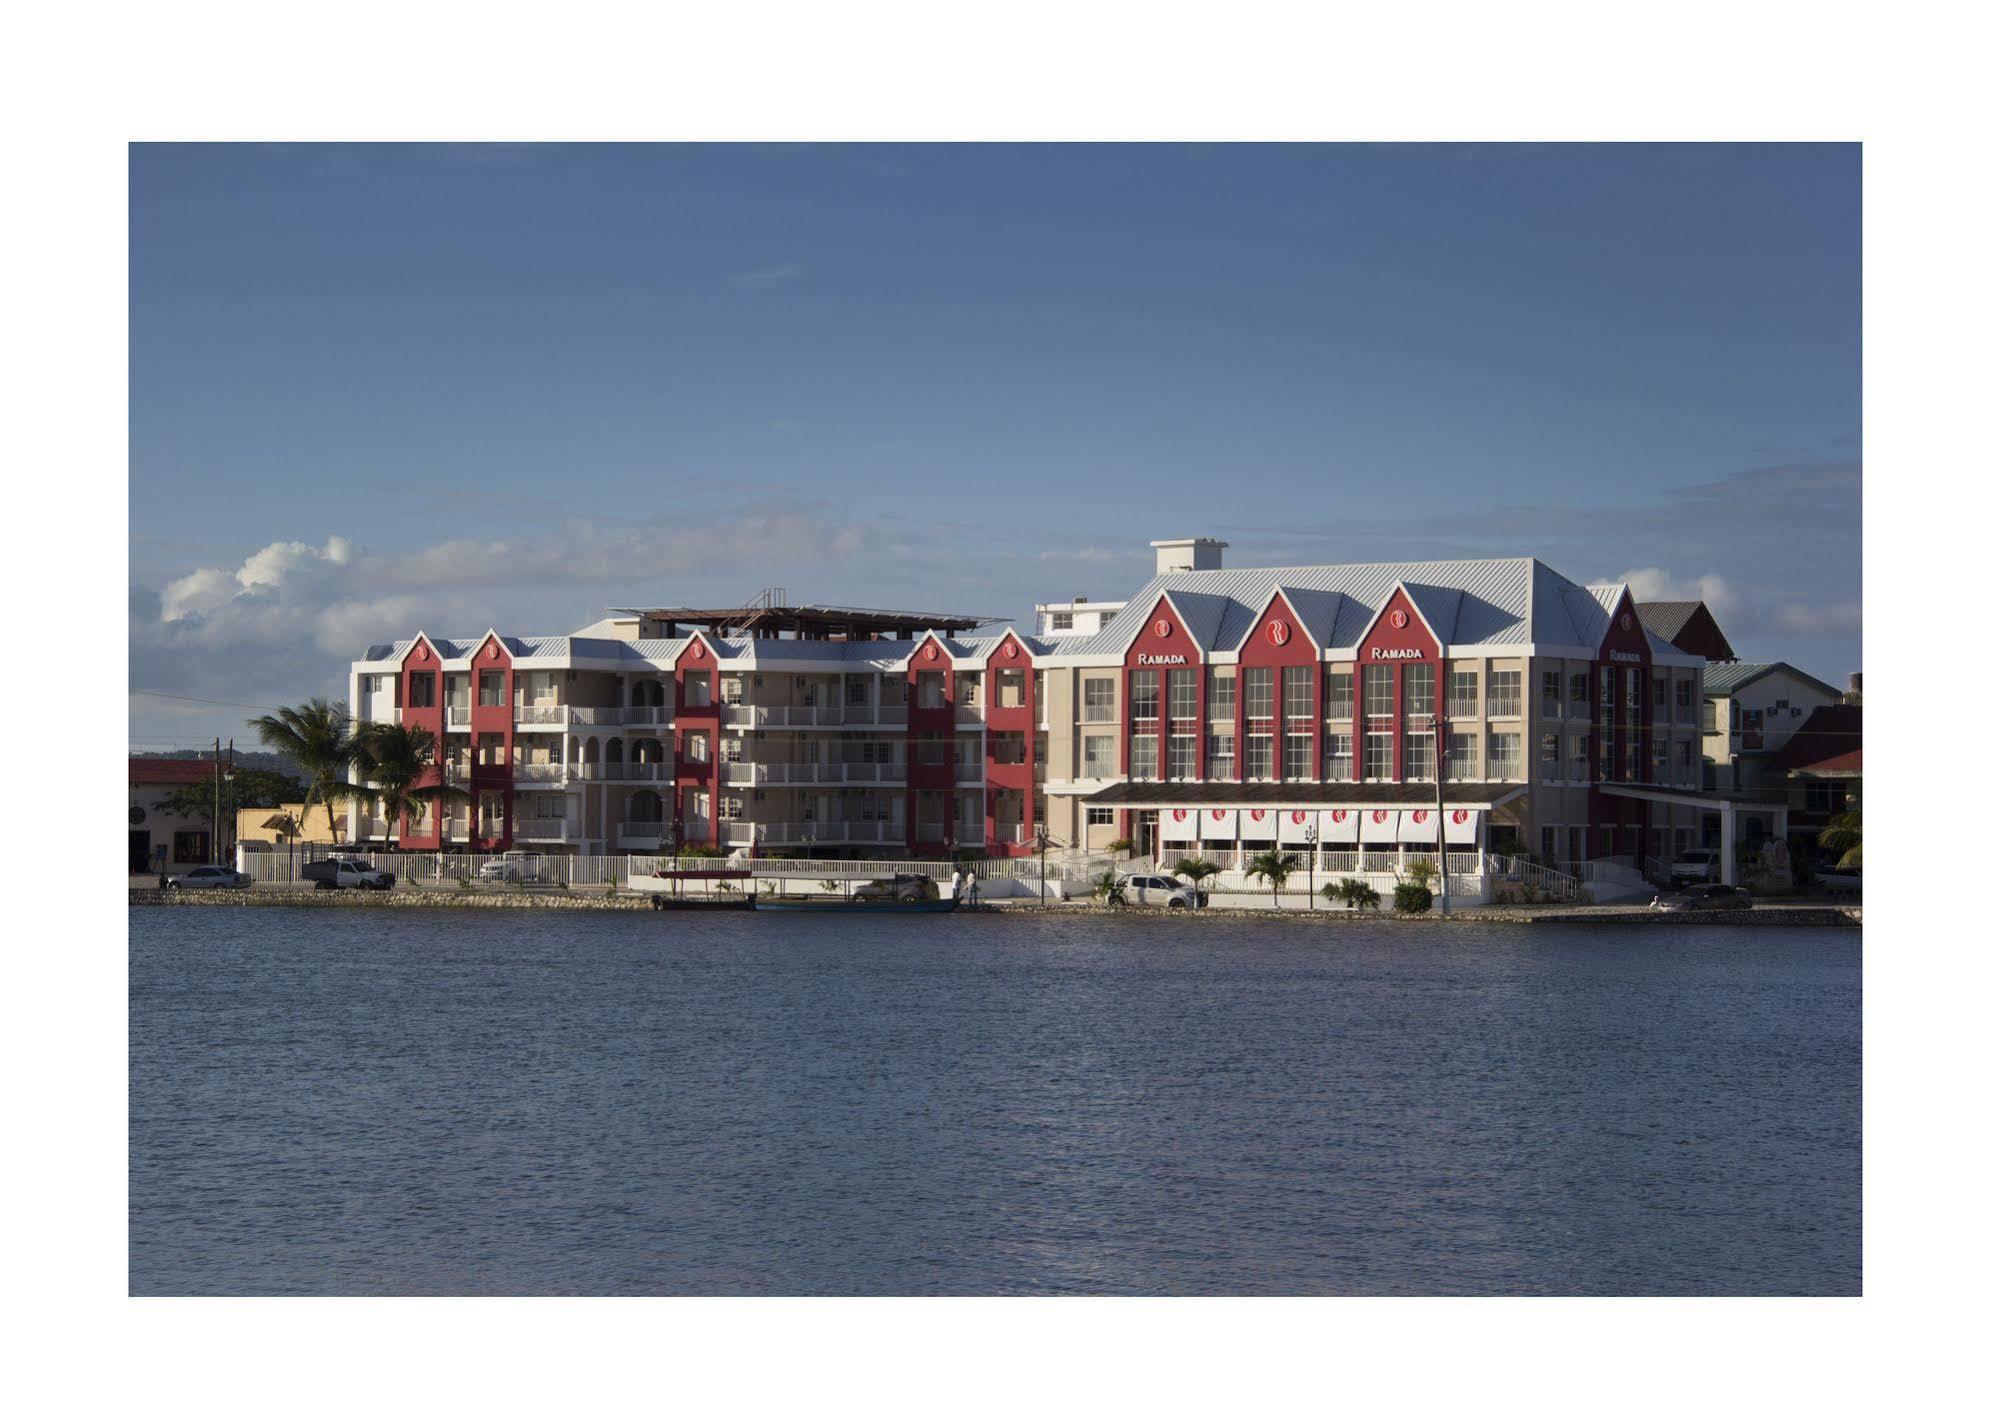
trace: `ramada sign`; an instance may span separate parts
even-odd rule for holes
[[[1141,653],[1138,658],[1139,665],[1185,665],[1188,657],[1183,654],[1172,654],[1158,655]]]
[[[1375,660],[1398,659],[1420,659],[1424,657],[1423,650],[1412,648],[1392,648],[1370,647],[1369,658]]]

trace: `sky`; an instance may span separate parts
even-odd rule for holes
[[[251,709],[346,693],[346,667],[368,644],[414,634],[565,634],[623,605],[736,603],[778,585],[795,600],[967,612],[1029,623],[1036,601],[1125,597],[1152,574],[1151,539],[1215,535],[1235,566],[1532,554],[1577,581],[1629,579],[1641,598],[1706,598],[1742,657],[1787,660],[1836,684],[1861,667],[1861,196],[1858,146],[378,146],[138,145],[130,158],[130,679],[130,717],[133,748],[241,737]]]

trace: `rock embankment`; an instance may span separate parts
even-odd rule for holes
[[[323,890],[306,887],[272,886],[237,889],[129,889],[129,906],[201,906],[420,909],[443,908],[502,909],[555,909],[620,912],[651,911],[649,901],[642,896],[565,890],[435,889],[402,886],[386,892],[355,889]]]

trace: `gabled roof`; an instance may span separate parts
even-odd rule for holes
[[[170,785],[175,786],[205,783],[215,778],[216,765],[210,760],[134,756],[128,758],[128,785]]]
[[[1648,631],[1680,650],[1710,659],[1733,661],[1736,655],[1704,601],[1680,601],[1640,602],[1635,605],[1638,617]]]
[[[1730,696],[1772,674],[1784,673],[1824,691],[1830,703],[1840,700],[1840,690],[1785,662],[1730,661],[1708,663],[1703,678],[1703,692],[1709,696]]]
[[[1862,706],[1835,704],[1815,708],[1792,734],[1783,747],[1770,756],[1764,767],[1773,771],[1822,772],[1833,774],[1860,774],[1861,768],[1862,734]]]

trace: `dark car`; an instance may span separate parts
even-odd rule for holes
[[[939,891],[935,880],[926,875],[898,874],[891,877],[874,879],[858,888],[854,894],[855,901],[884,901],[907,902],[939,900]]]
[[[1746,909],[1753,905],[1749,894],[1741,888],[1721,883],[1704,883],[1694,885],[1678,892],[1660,895],[1653,900],[1651,907],[1661,910],[1691,912],[1700,911]]]

